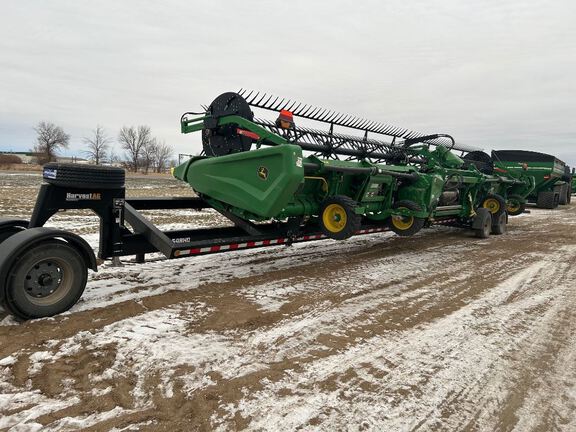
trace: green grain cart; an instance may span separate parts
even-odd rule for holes
[[[551,209],[555,208],[559,205],[564,205],[570,203],[571,199],[572,176],[570,172],[570,168],[562,161],[552,155],[532,151],[514,150],[499,150],[492,152],[492,157],[497,168],[512,175],[519,175],[523,174],[533,176],[535,180],[535,184],[534,188],[527,197],[527,201],[535,203],[537,207]]]

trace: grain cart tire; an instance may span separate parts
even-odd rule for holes
[[[321,230],[327,237],[338,240],[343,240],[351,237],[354,233],[360,229],[361,223],[361,216],[356,214],[354,210],[356,206],[356,202],[347,196],[336,195],[324,201],[321,208],[320,218]]]
[[[389,223],[390,229],[397,234],[401,236],[412,236],[422,229],[425,223],[425,219],[412,216],[391,216]],[[421,207],[412,201],[406,200],[402,200],[395,203],[393,207],[395,209],[406,209],[414,211],[420,211]]]
[[[87,280],[87,266],[83,255],[75,246],[60,240],[53,239],[37,243],[23,250],[20,256],[13,263],[7,273],[4,302],[9,311],[18,317],[24,319],[47,317],[61,313],[71,308],[81,296],[85,288]]]
[[[506,213],[502,213],[498,216],[496,216],[492,217],[492,224],[491,233],[497,235],[505,234],[507,230],[507,217]]]
[[[43,177],[45,182],[57,186],[88,189],[99,189],[103,190],[110,189],[116,189],[124,187],[125,181],[125,170],[121,168],[86,165],[55,163],[49,163],[43,166]]]
[[[492,219],[493,215],[487,208],[481,207],[476,210],[476,215],[473,220],[472,227],[474,231],[475,236],[481,238],[487,238],[490,236],[492,229]]]
[[[568,203],[567,198],[567,188],[568,190],[567,184],[563,184],[559,189],[558,194],[559,192],[559,205],[565,205]]]
[[[510,216],[514,216],[522,214],[525,210],[526,206],[526,201],[520,196],[516,195],[512,195],[508,197],[506,208],[507,211]]]
[[[504,198],[500,195],[496,194],[488,194],[482,203],[482,207],[488,209],[494,218],[495,218],[506,212],[506,202]]]
[[[538,193],[537,200],[537,207],[547,209],[553,209],[557,207],[558,203],[558,193],[551,191],[545,191]]]

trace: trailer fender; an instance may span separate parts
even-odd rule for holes
[[[32,245],[54,238],[62,239],[74,246],[81,254],[88,268],[97,272],[97,264],[94,252],[88,243],[79,236],[73,233],[57,229],[42,227],[23,230],[11,236],[3,242],[0,251],[0,302],[4,300],[5,294],[5,286],[9,270],[20,254]]]

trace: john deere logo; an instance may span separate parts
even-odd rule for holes
[[[258,169],[258,173],[257,171],[259,177],[264,180],[267,180],[268,176],[269,173],[267,168],[262,166],[261,165]]]

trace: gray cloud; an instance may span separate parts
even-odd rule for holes
[[[181,136],[178,121],[182,112],[207,104],[220,93],[242,87],[254,88],[364,117],[426,132],[451,132],[460,141],[488,148],[523,148],[554,153],[576,166],[574,115],[576,111],[576,3],[569,1],[458,1],[454,0],[333,2],[294,1],[288,2],[246,0],[241,2],[117,1],[80,2],[74,1],[3,1],[0,27],[0,149],[28,150],[34,143],[33,125],[42,120],[55,121],[72,135],[71,153],[82,149],[81,138],[99,122],[114,136],[122,125],[149,124],[155,134],[183,153],[199,151],[199,135]]]

